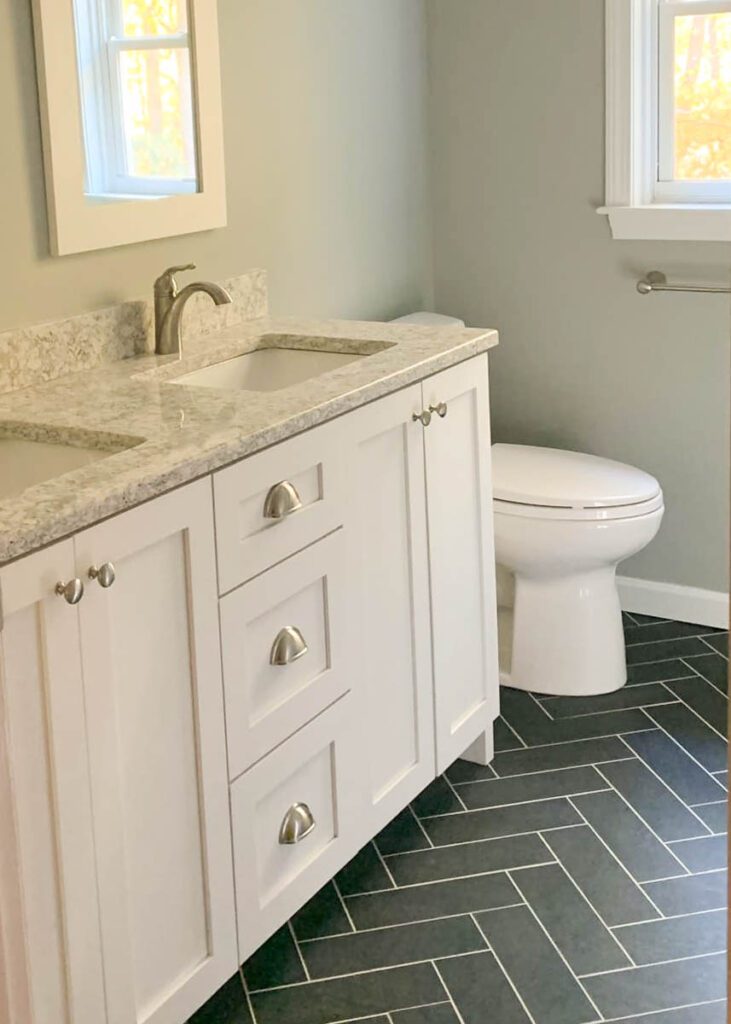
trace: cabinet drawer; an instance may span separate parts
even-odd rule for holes
[[[348,694],[231,785],[231,800],[240,961],[246,958],[326,883],[356,850],[360,837],[356,834],[359,776],[353,696]],[[292,829],[283,838],[282,827],[296,819],[295,806],[301,807],[299,820],[305,832],[310,814],[315,826],[298,840]]]
[[[222,598],[220,606],[230,779],[237,776],[322,711],[348,689],[345,659],[352,646],[347,637],[349,603],[344,563],[345,549],[343,530],[339,530]]]
[[[214,485],[219,583],[219,593],[225,593],[333,530],[343,523],[342,510],[344,486],[333,423],[294,438],[214,474]]]

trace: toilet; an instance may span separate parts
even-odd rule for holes
[[[584,696],[613,692],[626,683],[625,650],[620,606],[615,577],[618,564],[643,549],[656,536],[664,513],[663,494],[655,477],[631,466],[582,453],[521,445],[499,444],[492,446],[495,544],[497,561],[501,683],[541,694]]]
[[[624,685],[627,677],[621,612],[616,583],[617,565],[646,547],[657,534],[664,512],[663,494],[657,479],[638,469],[615,461],[577,452],[513,444],[495,444],[492,449],[493,510],[497,574],[501,684],[542,694],[584,696],[613,692]],[[399,318],[401,322],[424,325],[464,327],[463,320],[422,312]]]

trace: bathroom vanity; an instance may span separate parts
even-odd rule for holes
[[[64,442],[83,426],[86,446],[102,445],[102,424],[119,451],[0,501],[0,708],[4,742],[0,750],[0,941],[12,1024],[182,1024],[273,933],[439,773],[463,753],[484,764],[490,759],[498,692],[487,350],[498,342],[496,333],[368,324],[306,325],[314,349],[340,351],[371,354],[269,394],[168,381],[265,345],[286,349],[282,326],[253,322],[214,344],[210,339],[179,363],[145,357],[0,398],[0,423],[21,422],[25,439],[54,443],[52,411],[64,389],[68,400]]]

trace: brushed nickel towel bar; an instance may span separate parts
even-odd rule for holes
[[[637,291],[642,295],[648,295],[654,292],[674,292],[716,294],[731,294],[731,288],[725,287],[682,285],[674,285],[668,284],[666,275],[658,271],[652,271],[637,283]]]

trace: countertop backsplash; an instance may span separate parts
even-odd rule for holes
[[[154,348],[153,302],[148,300],[129,301],[119,305],[53,322],[0,332],[0,393],[5,393],[51,381],[68,374],[96,368],[104,364],[152,352]],[[264,317],[269,313],[266,271],[255,269],[233,278],[220,282],[232,296],[233,304],[217,307],[204,295],[195,295],[187,304],[184,321],[186,338],[195,338],[214,334],[242,322]]]

